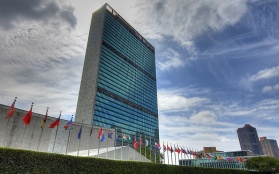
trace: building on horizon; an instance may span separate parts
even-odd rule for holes
[[[215,148],[217,147],[203,147],[203,152],[206,153],[220,152],[222,152],[224,151],[220,151]]]
[[[102,127],[116,129],[120,137],[122,133],[129,135],[133,139],[135,135],[139,138],[140,136],[149,140],[159,142],[158,114],[157,101],[156,73],[155,62],[155,48],[145,39],[127,22],[113,9],[107,3],[93,13],[87,46],[79,94],[75,119],[75,121]]]
[[[238,136],[241,149],[242,150],[249,150],[248,155],[251,156],[263,155],[262,149],[260,144],[259,139],[256,128],[253,127],[249,124],[245,124],[243,128],[238,128],[237,130],[237,134]]]
[[[218,168],[231,169],[235,169],[246,170],[245,166],[245,162],[250,158],[254,156],[246,156],[249,152],[249,150],[228,151],[229,152],[218,152],[215,147],[216,152],[206,152],[202,151],[197,153],[196,157],[192,159],[191,158],[185,159],[179,159],[179,165],[184,166],[204,167],[211,168]],[[206,149],[214,151],[214,149],[215,148],[209,147],[213,149]]]
[[[267,139],[267,137],[260,137],[260,142],[263,152],[264,155],[270,156],[275,158],[279,158],[279,151],[277,141],[273,139]]]

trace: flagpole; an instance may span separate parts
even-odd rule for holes
[[[130,150],[130,146],[129,142],[131,138],[129,133],[128,146],[128,162],[130,158],[129,159]]]
[[[46,125],[44,125],[41,130],[39,139],[37,147],[37,152],[39,148],[40,147],[41,139],[44,129],[44,126]],[[47,107],[46,114],[46,118],[48,114],[48,111],[49,107]],[[44,122],[44,124],[45,124],[45,123]]]
[[[55,145],[57,134],[59,125],[57,126],[55,127],[57,127],[56,130],[54,142],[52,152],[53,153]],[[61,110],[60,113],[59,118],[61,115]]]
[[[147,158],[146,155],[146,140],[147,142],[146,137],[145,135],[145,162]]]
[[[21,143],[22,143],[22,148],[21,146],[22,150],[24,145],[23,141],[25,134],[27,126],[27,124],[25,124],[24,131]],[[30,111],[31,110],[32,110],[33,105],[34,103],[32,102]]]
[[[4,135],[2,137],[1,144],[3,147],[4,138],[5,140],[6,131],[8,124],[10,120],[10,118],[14,116],[14,111],[12,115],[12,116],[8,118],[8,122],[7,120],[4,131]],[[16,96],[12,104],[13,106],[13,108],[16,102],[17,98]],[[10,110],[9,108],[8,113]]]
[[[99,138],[100,134],[100,130],[99,129],[99,134],[98,139],[99,139],[98,150],[98,154],[97,158],[99,158],[100,142],[101,138],[100,136]],[[101,133],[103,134],[103,129]],[[100,127],[101,129],[103,128],[101,127]],[[102,135],[101,134],[101,136],[102,136]]]
[[[155,154],[155,164],[156,162],[156,158],[157,148],[154,148]],[[155,138],[154,140],[154,145],[155,143]]]
[[[73,129],[70,127],[70,129],[69,128],[68,139],[67,139],[66,152],[65,152],[65,155],[67,155],[68,149],[69,148],[70,132],[71,132],[71,129]],[[72,121],[73,118],[73,115],[72,114],[71,121]],[[67,123],[68,126],[68,123]],[[72,126],[72,125],[69,125]],[[72,122],[71,123],[72,124]],[[64,128],[66,128],[64,127]],[[67,128],[68,129],[68,127]],[[66,129],[65,130],[66,130]]]
[[[178,161],[177,160],[179,166],[179,153],[182,152],[178,150],[178,155],[177,159]],[[177,143],[177,148],[179,149],[178,145]]]
[[[90,148],[91,144],[92,136],[93,129],[93,125],[91,126],[90,135],[89,143],[88,147],[89,145],[88,150],[88,157],[90,154],[90,150],[91,146]]]
[[[70,143],[71,131],[72,129],[69,130],[69,131],[67,143],[66,151],[66,155],[67,155]]]
[[[116,140],[116,135],[117,137],[118,135],[117,134],[117,128],[115,128],[115,139],[114,143],[115,147],[114,154],[114,159],[116,159],[116,148],[117,142],[115,141],[118,140],[118,137],[117,138]]]
[[[81,139],[82,135],[83,121],[83,118],[82,120],[82,124],[80,130],[79,134],[80,132],[79,144],[78,149],[77,156],[79,156],[80,146]]]
[[[121,160],[123,160],[123,132],[122,134],[122,142],[121,155]]]
[[[174,152],[171,152],[171,160],[173,166],[173,164],[172,153]],[[171,150],[172,148],[171,144],[170,142]]]
[[[167,152],[168,163],[169,165],[169,159],[168,150],[167,148]],[[167,147],[168,147],[168,141],[167,143]]]
[[[165,147],[164,144],[164,140],[163,142],[163,149],[164,161],[164,165],[165,163],[165,156],[166,158],[164,148]]]
[[[109,137],[107,137],[106,147],[107,146],[106,158],[107,160],[108,148],[108,141]]]
[[[140,161],[142,161],[142,156],[141,152],[142,144],[141,133],[140,136]]]
[[[136,150],[134,145],[133,144],[134,148],[134,162],[136,159]],[[136,135],[135,133],[134,139],[136,140]]]
[[[175,148],[174,152],[175,160],[175,166],[176,164],[176,154],[175,153],[177,149],[176,148],[174,143],[174,150]]]
[[[152,162],[151,152],[152,148],[151,137],[150,135],[150,143],[149,143],[151,148],[150,149],[150,161]]]

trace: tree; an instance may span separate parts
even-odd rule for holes
[[[261,172],[275,173],[279,171],[279,160],[276,159],[272,157],[254,157],[249,159],[248,159],[246,163],[246,168],[249,169],[253,170],[257,170]]]

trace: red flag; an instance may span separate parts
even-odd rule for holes
[[[60,114],[58,118],[53,122],[50,124],[49,128],[53,128],[57,126],[59,126],[60,119],[61,113],[60,111]]]
[[[103,133],[102,126],[99,131],[98,137],[99,141],[102,136]]]
[[[138,148],[138,144],[136,140],[136,136],[133,143],[134,149],[137,149]]]
[[[9,110],[6,115],[5,119],[13,117],[15,109],[15,101],[17,100],[15,100],[10,107]]]
[[[33,105],[32,103],[31,108],[26,114],[26,115],[23,116],[23,120],[26,125],[29,125],[32,117],[32,109]]]
[[[180,153],[181,151],[179,148],[175,148],[175,152]]]
[[[167,144],[167,150],[170,151],[171,151],[171,149]]]

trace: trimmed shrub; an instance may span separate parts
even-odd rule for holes
[[[163,174],[161,173],[174,174],[246,174],[259,173],[250,171],[242,170],[216,169],[208,168],[194,167],[182,166],[168,165],[144,162],[124,161],[118,161],[112,160],[100,159],[89,157],[76,157],[72,156],[48,153],[39,152],[15,149],[5,148],[0,148],[0,174],[11,174],[15,173],[36,174],[73,174],[82,173],[91,174],[89,173],[107,174],[111,173],[120,174],[124,173],[131,174]]]

